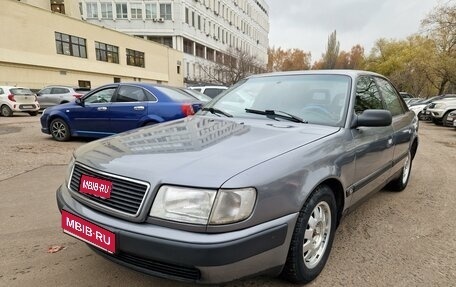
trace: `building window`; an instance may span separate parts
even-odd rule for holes
[[[121,78],[119,77],[114,77],[113,80],[114,83],[120,83],[121,82]]]
[[[67,55],[84,58],[87,58],[86,47],[86,39],[75,36],[70,35],[57,32],[55,32],[56,48],[58,54],[62,54]]]
[[[91,82],[86,80],[78,80],[78,86],[82,88],[89,88],[90,90],[91,86]]]
[[[187,8],[185,8],[185,23],[189,24],[189,9]]]
[[[197,25],[199,30],[201,30],[201,17],[199,14],[197,18],[198,20]]]
[[[191,40],[185,39],[184,40],[184,53],[191,54],[191,55],[195,54],[193,52],[193,42]]]
[[[116,3],[116,18],[121,19],[127,19],[128,17],[127,3]]]
[[[86,5],[87,14],[87,18],[98,18],[98,6],[96,2],[87,2]]]
[[[104,19],[111,19],[113,18],[112,3],[103,3],[102,1],[101,6],[101,17]]]
[[[146,3],[145,6],[146,15],[146,19],[153,19],[157,18],[157,7],[156,3]]]
[[[51,11],[59,13],[65,14],[65,9],[64,4],[62,0],[58,0],[60,1],[52,1],[51,6]]]
[[[131,18],[134,19],[142,19],[142,8],[141,4],[137,3],[138,4],[132,3],[130,4],[130,8]]]
[[[144,68],[145,66],[144,56],[144,52],[142,52],[130,49],[126,49],[127,63],[127,65],[135,66]]]
[[[160,18],[164,18],[166,20],[172,20],[172,8],[170,3],[168,4],[160,4]]]
[[[192,15],[191,19],[192,17],[192,26],[195,27],[196,20],[195,19],[195,13],[193,10],[191,14]]]
[[[112,63],[119,63],[119,59],[118,48],[119,47],[99,42],[95,42],[96,57],[98,61],[102,61]]]

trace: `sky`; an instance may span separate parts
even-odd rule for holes
[[[296,48],[312,53],[312,62],[318,61],[325,51],[329,35],[335,30],[340,44],[340,51],[350,51],[352,46],[359,44],[364,47],[366,54],[370,51],[376,40],[383,38],[400,40],[420,31],[420,23],[433,8],[440,4],[451,2],[456,0],[265,0],[269,6],[269,19],[270,23],[269,46],[281,47],[285,49]]]

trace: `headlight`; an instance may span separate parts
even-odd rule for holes
[[[439,104],[435,104],[434,109],[444,109],[446,106],[446,104],[442,103],[437,103]]]
[[[224,224],[236,222],[240,221],[249,217],[252,212],[256,199],[256,190],[252,188],[247,188],[245,189],[223,190],[219,190],[210,219],[209,224]]]
[[[194,224],[223,224],[237,222],[249,217],[253,209],[256,198],[256,190],[252,188],[228,190],[214,190],[190,188],[170,186],[163,186],[159,189],[150,212],[150,216],[168,220]]]

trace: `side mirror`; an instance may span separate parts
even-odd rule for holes
[[[352,128],[364,126],[369,127],[380,127],[387,126],[391,125],[392,121],[392,117],[391,112],[387,110],[377,109],[369,109],[364,111],[359,115],[355,115],[352,122]]]
[[[76,98],[75,101],[76,104],[81,106],[84,107],[85,105],[84,106],[84,101],[80,98]]]

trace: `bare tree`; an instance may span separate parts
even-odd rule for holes
[[[250,75],[262,72],[265,70],[264,64],[254,55],[251,54],[246,51],[239,49],[230,48],[225,54],[217,53],[215,62],[202,61],[198,63],[198,65],[202,72],[202,79],[197,79],[200,81],[204,81],[229,86]]]

